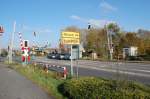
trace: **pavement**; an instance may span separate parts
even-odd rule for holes
[[[15,71],[11,69],[7,68],[7,66],[1,63],[0,64],[0,99],[55,99],[43,90],[38,85],[34,84],[34,83],[23,76],[19,74]]]

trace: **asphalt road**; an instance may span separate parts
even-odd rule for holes
[[[131,80],[141,82],[145,84],[149,84],[150,86],[150,62],[146,63],[141,63],[123,62],[103,62],[99,61],[83,60],[73,61],[74,67],[74,74],[76,75],[78,70],[78,74],[81,76],[92,76],[103,77],[113,79]],[[58,60],[49,59],[41,57],[39,57],[34,60],[50,64],[52,65],[65,66],[70,70],[70,61]]]
[[[22,76],[13,70],[8,68],[7,67],[7,66],[0,63],[0,99],[55,99],[49,95],[35,84],[31,82],[31,81],[27,79],[23,76]]]

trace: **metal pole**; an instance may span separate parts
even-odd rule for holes
[[[107,44],[108,42],[107,46],[108,44],[109,56],[111,56],[110,47],[110,42],[109,33],[107,27],[106,27],[107,39]]]
[[[73,61],[72,48],[72,44],[71,46],[71,76],[73,76]]]
[[[13,47],[14,35],[16,27],[16,20],[13,25],[13,29],[11,41],[10,47],[9,58],[9,63],[12,63],[12,57],[13,51]]]
[[[113,60],[113,52],[112,39],[112,30],[109,35],[110,35],[110,60]]]
[[[76,64],[77,68],[76,67],[77,71],[76,69],[77,75],[76,75],[78,79],[79,72],[78,71],[79,67],[78,64],[78,60],[76,60]]]
[[[76,69],[77,75],[77,79],[79,75],[79,65],[78,67],[79,63],[78,65],[78,60],[80,57],[80,45],[78,45],[78,59],[76,61],[77,71]]]

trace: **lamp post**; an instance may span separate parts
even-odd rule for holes
[[[14,38],[14,34],[16,30],[16,22],[14,22],[13,26],[13,30],[11,40],[10,44],[9,57],[9,63],[12,63],[12,59],[13,49],[13,44]]]

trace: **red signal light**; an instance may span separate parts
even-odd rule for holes
[[[3,27],[1,25],[0,27],[0,33],[3,33],[4,31]]]

